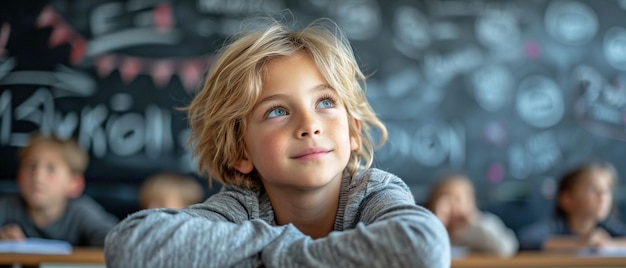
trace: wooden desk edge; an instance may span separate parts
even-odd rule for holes
[[[478,255],[471,255],[467,257],[452,260],[452,268],[483,267],[595,267],[599,266],[608,267],[626,267],[626,256],[578,256],[574,254],[557,254],[535,253],[521,253],[517,255],[509,258],[501,258],[496,256]]]
[[[0,265],[10,265],[14,264],[29,265],[38,265],[42,263],[54,263],[77,264],[105,264],[104,251],[102,248],[74,248],[71,254],[65,255],[32,254],[4,253],[0,253]]]

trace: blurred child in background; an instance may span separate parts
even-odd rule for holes
[[[491,213],[479,211],[476,205],[474,188],[469,178],[462,174],[452,174],[440,177],[431,191],[426,206],[433,211],[445,226],[449,234],[452,246],[465,248],[470,251],[481,252],[491,254],[496,254],[502,257],[509,257],[516,253],[518,248],[518,242],[513,231],[505,226],[499,217]]]
[[[19,165],[17,182],[20,190],[20,195],[7,195],[0,198],[0,240],[23,240],[27,238],[40,238],[62,240],[66,241],[75,246],[103,246],[106,234],[117,222],[116,218],[108,213],[92,199],[82,195],[85,186],[85,182],[83,174],[88,164],[87,154],[72,140],[62,140],[52,137],[35,134],[26,146],[19,151]]]
[[[174,173],[160,173],[149,178],[142,184],[139,196],[140,206],[145,209],[150,208],[172,208],[176,209],[183,208],[202,201],[204,197],[204,193],[201,185],[194,178]]]
[[[535,223],[521,230],[519,234],[521,249],[526,250],[568,250],[593,247],[626,247],[626,228],[614,217],[609,217],[612,205],[612,191],[618,180],[618,176],[614,167],[609,162],[595,161],[580,165],[577,169],[565,174],[559,183],[555,216]]]

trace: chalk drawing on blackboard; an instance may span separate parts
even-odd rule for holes
[[[187,145],[191,130],[189,128],[185,128],[178,133],[177,140],[178,144],[180,148],[184,148],[182,155],[179,159],[179,163],[178,165],[182,170],[184,172],[197,172],[198,163],[198,159],[193,156],[193,144],[189,148]]]
[[[139,74],[143,68],[142,63],[139,58],[130,56],[124,56],[120,61],[119,71],[123,82],[127,84],[132,82]]]
[[[515,79],[509,69],[501,65],[495,64],[489,64],[479,68],[470,74],[470,85],[473,95],[480,107],[490,112],[494,112],[499,110],[507,104],[513,98]]]
[[[107,77],[115,68],[117,64],[117,58],[116,56],[111,54],[106,54],[108,55],[104,55],[97,57],[94,61],[94,63],[97,75],[101,78]]]
[[[496,121],[491,121],[486,123],[483,129],[483,137],[487,144],[493,144],[497,146],[502,148],[507,145],[507,140],[508,134],[506,129],[502,122]]]
[[[626,71],[626,29],[622,27],[615,26],[610,28],[605,34],[603,42],[603,50],[606,61],[614,68],[622,71]]]
[[[509,168],[512,176],[519,179],[525,179],[529,176],[535,174],[539,174],[547,171],[551,168],[557,165],[562,158],[562,153],[556,139],[551,131],[545,131],[531,136],[524,142],[516,142],[510,147],[508,152]]]
[[[0,61],[0,80],[2,80],[5,76],[9,74],[14,67],[15,69],[16,64],[16,60],[13,58],[7,58],[6,60]]]
[[[541,57],[542,51],[541,46],[536,42],[531,40],[524,43],[524,51],[527,58],[533,60],[537,59]]]
[[[110,97],[112,98],[108,101],[110,102],[110,106],[113,111],[119,112],[128,111],[133,105],[133,100],[132,96],[128,93],[117,93]]]
[[[26,121],[38,126],[40,126],[40,130],[43,134],[47,135],[52,132],[55,108],[54,99],[50,91],[44,88],[39,88],[27,99],[15,108],[15,119],[21,121]]]
[[[483,64],[485,56],[483,54],[480,49],[474,46],[467,46],[445,54],[442,54],[430,51],[425,55],[423,63],[423,69],[425,78],[433,85],[438,87],[447,85],[450,81],[459,75],[465,74],[477,68]]]
[[[152,79],[155,85],[160,88],[165,88],[169,83],[172,76],[175,72],[175,66],[174,62],[167,60],[157,60],[154,64],[149,67],[149,71],[151,74]]]
[[[5,145],[10,144],[12,127],[11,128],[12,114],[12,109],[11,105],[12,97],[11,91],[7,90],[0,95],[0,113],[1,117],[0,128],[0,144],[4,146]]]
[[[456,40],[460,38],[462,34],[462,29],[461,31],[460,26],[452,22],[432,22],[430,28],[430,34],[432,35],[432,39],[436,41],[449,41]]]
[[[550,200],[550,199],[554,199],[557,193],[557,182],[555,178],[553,177],[546,177],[541,180],[541,193],[544,198]]]
[[[443,163],[447,156],[449,148],[449,141],[445,132],[433,125],[423,125],[417,129],[411,141],[412,145],[412,155],[416,161],[425,166],[437,166]]]
[[[246,15],[258,13],[270,13],[284,8],[284,4],[282,0],[231,0],[227,1],[205,0],[194,1],[199,12],[207,13],[225,15]],[[144,1],[152,4],[154,1]]]
[[[490,49],[499,50],[509,50],[506,52],[510,53],[521,44],[521,31],[519,27],[518,22],[514,15],[509,12],[504,11],[488,10],[489,11],[482,12],[476,21],[475,26],[476,37],[481,44]]]
[[[174,147],[174,140],[172,130],[172,117],[171,110],[162,108],[155,105],[149,105],[145,111],[145,126],[146,134],[143,143],[147,157],[154,159],[170,153]]]
[[[465,162],[465,136],[463,128],[453,128],[449,125],[442,123],[421,124],[410,139],[411,147],[411,154],[416,161],[422,165],[430,167],[438,166],[444,163],[446,159],[450,160],[450,165],[454,167],[459,167]]]
[[[0,79],[0,86],[6,87],[0,99],[0,109],[2,120],[0,127],[0,144],[21,147],[27,143],[32,131],[37,130],[45,135],[54,134],[61,138],[66,138],[70,137],[77,124],[77,115],[68,114],[64,116],[56,110],[55,99],[65,97],[89,97],[95,94],[96,89],[95,82],[91,77],[62,65],[57,65],[54,71],[46,71],[28,70],[10,71]],[[11,86],[16,86],[16,90],[24,91],[31,86],[35,86],[30,95],[18,103],[14,103]],[[32,129],[26,132],[15,131],[13,126],[19,122],[20,126],[25,126]],[[10,60],[6,61],[11,64]]]
[[[626,90],[623,81],[616,81],[612,83],[608,81],[595,69],[589,66],[582,65],[576,67],[572,74],[575,87],[574,102],[574,116],[582,126],[593,133],[603,136],[622,140],[626,140]]]
[[[87,97],[94,95],[96,91],[96,83],[91,77],[83,73],[62,65],[55,66],[55,71],[46,71],[24,70],[9,72],[7,75],[0,79],[0,86],[17,85],[36,85],[52,88],[54,97],[72,96]]]
[[[76,67],[87,68],[94,64],[99,77],[105,77],[118,68],[123,82],[130,83],[139,75],[145,74],[150,76],[158,89],[167,87],[173,75],[178,75],[186,91],[190,93],[196,90],[203,71],[212,56],[206,56],[210,46],[201,46],[193,45],[200,40],[209,40],[205,37],[214,34],[229,35],[240,30],[242,26],[243,16],[259,12],[280,10],[284,3],[279,0],[255,1],[246,0],[222,1],[201,1],[196,2],[198,9],[192,12],[218,14],[219,23],[213,22],[214,17],[210,18],[199,16],[207,14],[197,14],[176,22],[174,6],[167,3],[160,3],[148,1],[132,1],[128,3],[109,2],[99,3],[82,7],[89,10],[79,14],[66,14],[70,8],[56,10],[52,5],[45,6],[37,17],[36,28],[51,28],[52,33],[49,38],[49,46],[54,47],[65,44],[70,46],[70,63]],[[212,25],[199,32],[194,30],[201,26],[206,26],[207,22]],[[220,16],[225,14],[236,15],[232,17]],[[179,11],[185,9],[178,5]],[[148,48],[143,51],[137,47]],[[75,81],[78,79],[67,79],[67,81]],[[129,19],[117,19],[121,17]]]
[[[506,172],[505,168],[503,164],[499,162],[494,162],[489,165],[486,173],[487,173],[485,177],[487,178],[488,182],[493,183],[499,183],[503,180],[506,173]]]
[[[466,139],[465,128],[459,123],[449,123],[437,120],[432,120],[428,121],[394,122],[385,122],[389,133],[389,138],[387,143],[383,147],[376,149],[376,161],[384,163],[388,166],[406,167],[408,165],[418,164],[425,167],[435,167],[444,165],[455,168],[462,168],[466,160]],[[377,138],[377,133],[372,133],[374,138]]]
[[[378,35],[382,26],[382,17],[380,8],[378,4],[375,0],[338,0],[340,1],[334,2],[333,9],[330,11],[339,26],[343,29],[350,40],[357,40],[359,41],[368,40]]]
[[[540,128],[547,128],[556,125],[563,117],[565,113],[565,106],[560,87],[550,78],[540,75],[533,75],[523,79],[519,84],[517,93],[516,104],[517,111],[521,119],[529,125]]]
[[[119,117],[112,117],[116,119],[111,121],[108,125],[108,138],[111,151],[120,156],[127,156],[135,154],[139,152],[143,145],[141,142],[145,135],[145,130],[142,126],[143,121],[143,117],[136,113],[127,113]]]
[[[96,157],[101,158],[105,156],[107,152],[105,131],[102,126],[107,118],[108,115],[108,111],[105,105],[99,103],[96,107],[86,106],[81,110],[81,122],[79,130],[78,139],[79,144],[87,151],[91,150]]]
[[[509,148],[508,153],[509,169],[512,176],[518,179],[523,179],[527,178],[531,171],[529,160],[527,156],[524,148],[521,143],[515,143]]]
[[[393,23],[393,31],[394,33],[393,44],[396,49],[404,55],[410,58],[419,59],[422,57],[422,50],[428,47],[432,41],[429,32],[429,23],[425,16],[416,8],[409,6],[399,6],[394,10]]]
[[[466,161],[466,131],[464,126],[460,123],[453,122],[448,124],[448,136],[450,145],[449,148],[449,163],[451,167],[456,168],[460,168],[464,166]]]
[[[390,74],[384,81],[379,81],[372,79],[368,84],[367,97],[371,100],[371,104],[375,110],[383,119],[387,118],[404,119],[412,119],[426,116],[425,112],[433,109],[440,104],[445,94],[445,90],[431,85],[423,79],[420,71],[417,66],[405,66],[407,67]]]
[[[532,136],[527,140],[526,145],[527,153],[532,157],[533,169],[535,172],[539,173],[547,171],[552,167],[558,164],[559,160],[561,160],[561,151],[552,131],[546,131]]]
[[[376,160],[380,162],[387,163],[393,163],[393,160],[398,159],[405,159],[409,156],[410,148],[410,139],[405,129],[398,125],[390,122],[385,122],[388,132],[388,140],[383,147],[377,149],[375,153]],[[380,138],[378,133],[371,133],[374,139],[377,140]]]
[[[551,37],[562,43],[570,45],[580,45],[588,43],[597,34],[599,26],[598,18],[595,12],[588,6],[578,1],[553,1],[546,10],[544,21],[546,30]]]

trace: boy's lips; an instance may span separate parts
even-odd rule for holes
[[[318,159],[326,155],[332,151],[333,150],[322,148],[310,148],[301,152],[300,152],[291,158],[295,159],[304,159],[309,160]]]

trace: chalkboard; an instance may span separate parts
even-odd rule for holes
[[[420,201],[439,172],[450,169],[467,171],[477,185],[479,200],[487,202],[523,198],[551,198],[559,175],[581,161],[592,158],[606,159],[614,163],[622,175],[626,174],[626,90],[624,82],[626,67],[626,1],[458,1],[292,0],[82,1],[52,0],[42,1],[4,1],[0,6],[0,178],[14,180],[16,167],[15,150],[25,143],[29,132],[37,130],[64,138],[74,136],[90,154],[91,160],[86,176],[92,182],[136,182],[155,172],[166,170],[193,173],[196,166],[184,146],[188,132],[185,114],[174,109],[188,104],[202,81],[203,74],[227,36],[237,31],[246,19],[261,13],[284,13],[300,27],[319,17],[333,18],[349,37],[362,68],[370,76],[367,94],[372,105],[388,127],[391,140],[376,152],[376,166],[394,173],[406,180]]]

